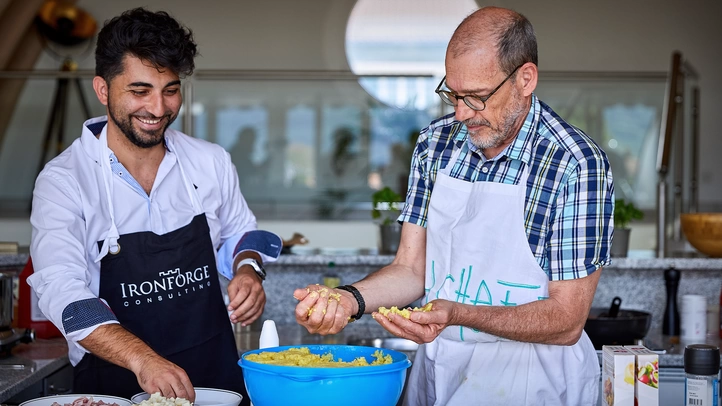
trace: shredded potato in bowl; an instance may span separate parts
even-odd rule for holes
[[[371,355],[376,359],[370,363],[363,357],[359,357],[351,361],[345,361],[341,359],[333,360],[333,354],[329,353],[323,355],[311,354],[309,347],[299,347],[277,352],[263,352],[256,354],[250,354],[245,358],[249,361],[272,365],[310,367],[334,367],[370,366],[390,364],[393,362],[391,355],[384,355],[380,349],[376,351]]]
[[[158,392],[151,394],[144,392],[139,393],[130,398],[133,406],[227,406],[239,406],[243,396],[236,392],[224,389],[220,389],[200,387],[194,387],[195,393],[195,402],[192,403],[188,400],[183,398],[165,397]]]
[[[182,398],[167,398],[161,395],[160,392],[155,392],[147,399],[142,401],[138,404],[133,405],[136,406],[190,406],[193,404],[186,399]]]

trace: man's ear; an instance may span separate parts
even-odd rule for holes
[[[108,99],[109,85],[106,80],[99,76],[95,76],[93,80],[93,87],[97,97],[100,103],[106,106],[108,105]]]
[[[534,91],[537,85],[538,77],[538,69],[536,65],[530,62],[526,62],[523,66],[519,68],[518,74],[518,80],[521,86],[521,92],[524,97],[529,97]]]

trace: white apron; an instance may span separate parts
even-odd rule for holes
[[[427,227],[426,273],[424,303],[438,298],[472,305],[514,306],[548,298],[548,276],[540,267],[530,249],[524,225],[525,191],[529,171],[526,167],[518,185],[503,184],[494,182],[469,182],[448,176],[462,151],[460,147],[452,156],[447,167],[439,171],[430,200]],[[434,341],[419,347],[408,383],[405,405],[597,405],[600,368],[595,350],[585,332],[574,346],[533,344],[508,340],[461,326],[449,326]]]

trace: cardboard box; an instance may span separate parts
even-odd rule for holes
[[[602,363],[602,404],[608,406],[635,406],[635,354],[628,349],[622,346],[603,346]]]
[[[624,347],[634,353],[636,358],[635,373],[635,392],[636,404],[639,406],[659,406],[659,377],[658,354],[643,346],[626,346]]]

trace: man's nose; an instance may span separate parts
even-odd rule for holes
[[[146,108],[148,112],[156,117],[160,117],[164,115],[167,110],[166,101],[162,93],[156,93],[149,98]]]
[[[458,104],[454,107],[455,111],[455,119],[459,121],[464,121],[473,117],[476,113],[476,111],[472,109],[468,106],[466,104],[463,100],[458,100]]]

